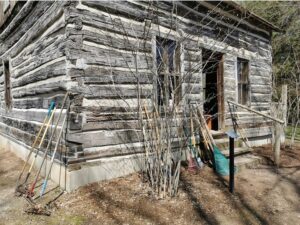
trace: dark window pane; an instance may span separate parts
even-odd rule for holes
[[[237,65],[237,70],[238,88],[238,103],[242,104],[246,104],[248,103],[249,95],[249,63],[247,60],[241,59],[238,58]]]
[[[170,104],[170,99],[173,102],[178,99],[176,95],[175,90],[178,85],[176,84],[179,78],[175,78],[175,68],[180,72],[179,64],[180,66],[180,56],[177,60],[179,53],[176,52],[180,50],[179,49],[175,41],[158,37],[157,36],[156,43],[156,56],[157,70],[159,77],[157,81],[157,95],[158,105]]]

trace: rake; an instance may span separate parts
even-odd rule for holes
[[[59,135],[57,140],[53,154],[51,159],[50,166],[50,167],[46,176],[43,182],[42,189],[41,187],[40,197],[42,197],[45,192],[47,185],[47,184],[51,171],[54,161],[55,155],[57,151],[61,138],[63,131],[64,126],[67,118],[67,112],[63,121]]]
[[[48,119],[50,119],[51,113],[55,106],[55,102],[53,101],[51,101],[51,103],[48,109],[48,112],[38,133],[32,145],[29,153],[25,161],[22,169],[17,180],[16,188],[16,192],[19,185],[19,183],[22,177],[25,170],[27,164],[31,156],[38,141],[43,130],[45,125],[46,125]]]
[[[37,136],[27,157],[23,167],[17,181],[15,193],[20,193],[22,194],[26,188],[22,186],[24,186],[28,180],[31,173],[31,171],[37,157],[39,150],[41,147],[43,143],[47,132],[54,115],[56,109],[54,100],[52,101],[49,108],[48,113],[41,128],[40,129]],[[26,166],[33,152],[38,140],[40,135],[41,135],[43,128],[46,125],[42,138],[39,145],[33,161],[32,162],[29,170],[23,183],[21,184],[19,184],[22,177],[25,171]],[[49,116],[50,114],[50,118]]]
[[[44,162],[47,157],[48,149],[49,151],[54,135],[59,123],[64,107],[69,93],[67,92],[64,98],[60,111],[58,118],[55,125],[54,129],[48,142],[48,144],[44,153],[42,161],[38,171],[36,175],[35,179],[30,188],[27,194],[28,197],[31,197],[33,194],[34,189],[38,179],[43,166]]]

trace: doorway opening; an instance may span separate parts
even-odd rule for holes
[[[202,50],[203,80],[204,112],[208,125],[212,130],[219,130],[223,128],[224,122],[224,106],[223,83],[223,54],[218,52],[214,52],[210,50],[204,49]]]

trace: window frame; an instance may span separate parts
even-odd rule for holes
[[[171,37],[166,38],[159,36],[155,36],[154,39],[155,46],[154,48],[155,54],[154,61],[157,78],[156,78],[154,83],[155,85],[156,94],[155,103],[161,111],[165,106],[172,107],[179,104],[181,99],[182,87],[181,82],[181,75],[182,61],[181,57],[182,51],[182,44],[175,40],[170,38]],[[172,45],[174,43],[174,48],[171,53],[168,51],[167,47]],[[172,62],[170,65],[170,56],[172,56]],[[163,94],[163,97],[160,97],[162,92],[164,92],[167,94]],[[175,92],[175,96],[171,97],[173,91]],[[162,55],[159,57],[159,52],[162,52]],[[163,85],[167,84],[168,86],[167,88]],[[163,63],[164,60],[167,60],[167,62]],[[159,82],[163,83],[160,86]],[[164,54],[167,52],[167,55]]]
[[[251,101],[250,95],[251,97],[250,78],[250,64],[249,60],[241,58],[237,58],[236,63],[236,102],[243,105],[250,106]]]

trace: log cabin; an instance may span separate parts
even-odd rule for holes
[[[68,114],[68,124],[65,130],[60,149],[51,172],[51,179],[69,191],[89,183],[125,175],[141,169],[143,150],[139,120],[139,104],[155,104],[159,107],[176,103],[182,111],[192,102],[199,104],[205,114],[213,135],[220,144],[227,141],[223,133],[232,127],[232,123],[227,100],[234,101],[265,113],[269,114],[272,94],[272,51],[271,42],[272,32],[281,31],[275,26],[232,1],[180,1],[176,2],[148,1],[18,1],[6,0],[0,2],[0,139],[1,147],[12,151],[24,159],[28,153],[31,145],[46,116],[49,104],[53,99],[59,106],[67,90],[70,94]],[[268,143],[271,137],[271,125],[270,121],[242,109],[238,109],[239,123],[252,146]],[[41,158],[39,154],[36,166],[40,166]]]

